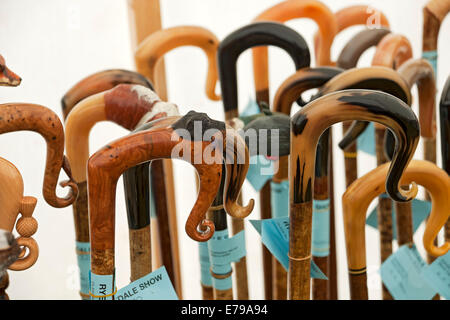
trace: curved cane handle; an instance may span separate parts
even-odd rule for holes
[[[317,62],[317,66],[330,66],[335,64],[331,60],[331,46],[335,36],[338,32],[338,28],[336,18],[332,11],[326,5],[319,1],[311,0],[291,0],[281,2],[267,9],[257,16],[253,21],[275,21],[283,23],[290,20],[298,18],[309,18],[315,21],[318,26],[320,36],[316,52]],[[256,88],[268,88],[268,50],[265,48],[257,48],[253,49],[254,80]]]
[[[389,23],[386,16],[380,11],[370,6],[362,5],[357,5],[344,8],[340,10],[335,13],[335,18],[337,25],[337,30],[336,35],[345,29],[352,26],[357,25],[365,25],[371,29],[376,28],[389,28]],[[314,36],[314,48],[316,53],[318,53],[319,45],[321,38],[321,33],[317,32]]]
[[[348,69],[356,67],[359,59],[364,52],[373,46],[377,46],[381,39],[391,32],[388,28],[378,28],[376,29],[366,29],[361,31],[351,38],[340,52],[337,62],[337,66],[341,68]]]
[[[63,114],[63,118],[66,119],[69,113],[74,107],[77,104],[82,100],[92,95],[111,89],[120,84],[134,84],[143,86],[153,90],[151,82],[142,75],[136,72],[127,70],[116,69],[102,71],[92,74],[76,83],[72,88],[68,90],[66,94],[62,97],[61,102]]]
[[[417,187],[414,183],[408,191],[400,189],[399,182],[403,172],[412,157],[417,146],[419,134],[419,125],[416,117],[411,109],[406,107],[404,102],[388,94],[370,90],[343,90],[324,96],[313,101],[299,111],[291,120],[291,170],[295,174],[291,176],[293,187],[291,191],[292,197],[295,203],[302,203],[312,200],[312,186],[314,181],[315,153],[315,147],[320,136],[328,127],[335,123],[347,120],[353,120],[374,121],[388,127],[396,135],[396,152],[393,159],[386,184],[387,193],[396,201],[409,201],[417,194]]]
[[[220,95],[215,94],[215,88],[218,81],[216,55],[219,41],[213,33],[204,28],[196,26],[178,26],[157,31],[153,33],[141,42],[136,50],[135,56],[135,60],[137,68],[154,83],[157,88],[158,85],[155,78],[155,68],[158,61],[165,54],[170,51],[181,46],[195,46],[201,48],[206,54],[208,61],[208,70],[206,82],[206,94],[210,100],[220,100]]]
[[[65,207],[73,203],[77,196],[78,189],[71,176],[69,176],[70,181],[64,184],[70,187],[68,195],[64,198],[59,198],[56,194],[57,183],[59,175],[64,163],[64,133],[62,125],[57,115],[51,110],[43,106],[34,104],[16,103],[18,104],[2,104],[0,110],[0,117],[4,119],[8,119],[8,121],[3,121],[0,126],[0,133],[4,133],[18,131],[27,130],[37,132],[45,139],[47,146],[47,156],[43,187],[43,195],[47,203],[52,206],[58,208]]]
[[[20,85],[21,82],[21,78],[8,68],[6,65],[4,57],[0,54],[0,86],[12,86],[14,87]]]
[[[229,34],[220,44],[218,50],[218,56],[219,74],[226,120],[233,118],[238,116],[238,106],[237,79],[236,66],[237,60],[241,53],[250,48],[258,46],[266,46],[271,45],[276,46],[286,51],[294,61],[297,70],[309,66],[310,62],[310,56],[308,47],[306,42],[301,35],[292,29],[280,23],[268,22],[258,22],[245,26]],[[264,87],[256,87],[257,95],[257,100],[262,100],[258,97],[267,97],[268,93],[268,86],[264,85]]]
[[[378,44],[372,61],[372,66],[382,66],[391,68],[396,69],[402,65],[406,61],[412,57],[412,46],[408,39],[404,35],[390,33],[385,36]]]
[[[450,11],[450,0],[430,0],[423,9],[423,38],[422,49],[424,52],[431,51],[435,51],[437,48],[438,38],[440,27],[442,22]]]

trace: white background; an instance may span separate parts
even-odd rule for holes
[[[23,83],[17,88],[0,87],[0,102],[25,102],[41,104],[50,108],[61,117],[60,99],[71,86],[85,76],[104,69],[117,68],[134,69],[128,21],[127,2],[123,0],[61,0],[0,0],[0,51],[10,68],[22,77]],[[17,132],[0,135],[1,156],[14,163],[23,175],[26,194],[38,197],[38,203],[34,216],[40,224],[35,237],[40,247],[40,256],[36,264],[27,271],[9,273],[11,282],[8,292],[12,299],[78,299],[78,278],[76,262],[72,208],[56,209],[46,204],[41,193],[45,159],[45,142],[38,134],[30,132]],[[250,22],[258,13],[279,2],[275,0],[221,0],[199,1],[161,0],[163,28],[181,25],[198,25],[208,28],[220,39],[236,29]],[[213,119],[224,119],[221,102],[210,102],[204,93],[206,70],[206,58],[198,48],[185,47],[166,54],[166,68],[170,101],[177,103],[182,114],[192,109],[209,114]],[[184,233],[184,222],[195,200],[194,172],[188,164],[176,162],[175,175],[178,182],[176,187],[184,299],[201,299],[197,244]],[[328,0],[324,1],[333,12],[347,6],[358,4],[371,4],[385,13],[389,20],[393,31],[407,36],[412,44],[415,59],[421,56],[422,8],[427,0],[380,0],[376,1]],[[339,297],[344,300],[349,298],[340,198],[344,190],[344,176],[342,152],[335,146],[336,223],[338,242]],[[128,284],[129,274],[128,234],[122,184],[119,180],[117,192],[116,255],[117,284],[119,288]],[[263,299],[261,250],[259,236],[250,224],[246,222],[250,298]],[[294,66],[287,54],[279,49],[270,48],[270,72],[271,98],[283,80],[293,72]],[[254,92],[250,49],[238,60],[239,110],[243,109]],[[370,299],[380,299],[380,288],[377,271],[379,264],[377,232],[368,228],[367,234]],[[108,142],[125,135],[127,131],[111,123],[100,123],[92,130],[90,144],[92,153]],[[440,27],[438,87],[440,92],[450,69],[450,61],[443,58],[449,55],[450,18]],[[286,23],[302,34],[312,49],[312,38],[317,28],[312,20],[299,19]],[[353,27],[338,35],[331,50],[334,61],[346,42],[360,27]],[[244,188],[244,201],[254,197],[257,204],[249,219],[258,219],[259,211],[257,195],[246,181]],[[359,176],[375,167],[375,158],[362,155],[359,159]],[[369,50],[360,61],[360,66],[370,65],[373,50]],[[342,136],[339,124],[334,131],[336,142]],[[420,248],[422,231],[418,230],[415,239]],[[423,158],[420,144],[415,158]]]

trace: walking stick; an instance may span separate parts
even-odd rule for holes
[[[343,8],[335,13],[335,17],[337,24],[337,31],[336,35],[349,27],[357,25],[375,26],[376,28],[385,27],[389,27],[389,23],[385,15],[381,12],[369,6],[360,5]],[[329,170],[332,174],[329,175],[329,187],[328,185],[329,195],[330,225],[330,243],[328,284],[329,282],[329,297],[334,300],[338,299],[337,286],[337,261],[336,252],[335,229],[334,188],[333,150],[331,146],[333,145],[332,136],[332,127],[329,131],[330,146],[329,153],[329,159],[330,165]],[[314,48],[317,56],[320,40],[321,42],[321,33],[317,32],[314,38]],[[313,281],[323,284],[325,282],[316,279]],[[345,126],[346,122],[342,124]]]
[[[351,299],[368,299],[366,264],[365,229],[366,212],[371,201],[385,191],[384,185],[390,163],[385,163],[353,182],[345,192],[342,198],[343,204],[343,212],[348,264]],[[401,184],[408,184],[414,181],[425,188],[431,196],[432,202],[432,207],[423,238],[424,245],[427,251],[437,255],[443,255],[450,247],[450,243],[446,243],[445,248],[434,248],[433,241],[440,229],[448,218],[450,210],[450,178],[444,171],[429,161],[412,160],[406,169],[401,179]]]
[[[289,252],[288,293],[289,299],[309,299],[310,293],[311,228],[312,220],[312,208],[315,162],[315,151],[319,138],[328,127],[340,121],[349,120],[376,121],[386,126],[396,134],[396,150],[386,184],[388,194],[397,201],[409,201],[417,192],[417,186],[413,185],[411,189],[407,191],[399,188],[399,181],[404,169],[409,162],[417,146],[419,133],[419,124],[414,114],[401,100],[385,93],[368,90],[345,90],[329,94],[311,102],[294,115],[291,121],[291,148],[289,169],[290,185],[290,241]]]
[[[89,235],[87,209],[88,198],[87,196],[86,167],[89,157],[89,133],[93,126],[100,121],[111,121],[129,130],[133,130],[141,124],[154,119],[178,114],[178,109],[174,104],[162,103],[154,92],[147,88],[139,85],[121,84],[112,89],[92,95],[80,101],[69,114],[66,120],[66,144],[67,156],[73,164],[73,170],[74,178],[83,191],[84,198],[79,197],[74,208],[76,224],[78,224],[77,242],[89,242]],[[133,184],[124,182],[126,198],[130,237],[131,282],[138,279],[152,271],[150,231],[149,180],[148,172],[142,172],[142,177],[136,177]],[[82,287],[88,289],[88,278],[85,273],[89,270],[81,270]],[[158,201],[155,205],[158,217],[164,216],[164,208]],[[166,259],[168,275],[173,276],[173,270],[170,266],[171,262]],[[136,188],[142,188],[142,197],[136,198]],[[161,235],[165,241],[169,235],[161,232]],[[160,185],[155,186],[158,194],[162,190]],[[166,253],[163,257],[171,258],[170,251]],[[82,292],[82,297],[86,297],[87,292]],[[157,183],[165,183],[162,179]]]
[[[445,171],[450,175],[450,117],[450,75],[446,81],[441,95],[440,106],[440,124],[441,146],[442,166]],[[450,242],[450,223],[448,220],[445,226],[445,239]]]
[[[329,178],[329,134],[327,130],[319,140],[317,155],[317,167],[315,173],[316,183],[314,191],[314,202],[318,209],[313,212],[314,229],[315,234],[312,243],[312,250],[313,260],[322,271],[328,274],[329,268],[330,239],[329,234],[330,225],[328,216],[325,211],[329,203],[329,194],[325,183]],[[351,69],[336,75],[321,87],[317,96],[322,96],[331,92],[346,89],[364,89],[381,90],[387,93],[393,94],[407,103],[410,103],[411,99],[407,85],[403,80],[395,71],[385,68],[375,68]],[[304,71],[302,70],[287,79],[279,89],[275,99],[275,106],[277,110],[282,110],[289,113],[292,104],[306,88],[304,82]],[[327,285],[326,280],[313,279],[313,293],[316,291],[315,299],[327,299],[328,297],[320,289]]]
[[[215,94],[215,87],[218,79],[217,70],[216,54],[219,41],[215,35],[207,29],[196,26],[179,26],[156,31],[143,40],[138,47],[135,54],[135,61],[137,69],[154,83],[156,88],[160,87],[157,76],[156,69],[165,54],[173,50],[182,46],[195,46],[203,50],[208,60],[208,70],[206,82],[206,94],[210,100],[219,100],[221,97]],[[169,217],[170,226],[169,230],[171,233],[168,253],[172,252],[176,274],[175,287],[180,289],[176,291],[181,294],[181,279],[180,262],[178,246],[178,236],[176,218],[176,214]],[[212,299],[212,288],[202,284],[202,292],[205,299]],[[167,178],[167,183],[171,184],[174,193],[173,182],[173,178]],[[167,172],[170,168],[164,168],[162,178]],[[155,161],[152,167],[162,166]],[[170,160],[165,160],[165,164],[171,164]],[[168,194],[170,199],[174,195]],[[163,96],[163,99],[168,98]],[[161,204],[164,201],[160,200]]]
[[[291,111],[292,102],[301,97],[302,93],[310,89],[322,86],[329,80],[339,74],[343,70],[333,67],[320,67],[316,68],[304,68],[298,71],[283,82],[276,92],[273,105],[274,110],[289,116]],[[274,277],[274,289],[273,291],[274,299],[280,299],[285,300],[287,297],[287,273],[282,265],[274,258],[273,261]],[[280,157],[278,164],[278,171],[274,174],[272,186],[274,190],[278,190],[289,191],[285,189],[285,182],[288,181],[288,157]],[[328,267],[326,259],[325,261],[319,261],[318,267],[327,275]],[[282,195],[275,197],[276,193],[274,192],[274,199],[277,201],[287,201],[288,195],[284,196]],[[318,299],[319,292],[314,293],[315,289],[321,288],[313,285],[313,296]],[[276,207],[274,207],[274,216],[281,216],[285,214],[277,212]],[[322,296],[327,294],[328,290],[323,290]],[[292,101],[285,103],[284,100]]]
[[[0,228],[3,234],[4,231],[12,232],[16,224],[16,229],[20,236],[17,240],[12,237],[8,241],[14,241],[14,247],[0,245],[4,249],[0,249],[0,300],[9,299],[4,290],[8,287],[9,281],[8,275],[6,269],[17,271],[25,270],[34,265],[38,258],[39,253],[38,244],[31,236],[37,231],[38,223],[32,216],[37,200],[36,198],[23,195],[24,188],[22,176],[16,167],[7,160],[0,158],[0,180],[2,183],[0,186],[0,205],[2,208],[2,213],[0,216]],[[17,220],[19,212],[22,216]]]
[[[5,230],[0,230],[0,300],[9,300],[9,297],[5,291],[9,284],[9,280],[7,272],[7,268],[18,259],[21,252],[20,248],[17,242],[12,233]]]
[[[172,123],[167,125],[168,119],[161,119],[165,125],[155,127],[145,131],[135,133],[111,143],[98,151],[89,159],[88,166],[89,203],[91,242],[91,292],[93,297],[104,299],[114,294],[114,246],[115,186],[118,178],[124,171],[141,163],[163,158],[170,158],[174,156],[191,163],[196,169],[199,175],[200,183],[199,195],[196,202],[186,223],[186,233],[193,239],[197,241],[208,241],[214,233],[214,224],[205,218],[206,213],[218,191],[222,174],[222,163],[227,158],[223,200],[225,211],[235,217],[243,218],[249,214],[255,205],[252,199],[245,208],[237,204],[237,199],[248,169],[248,152],[242,139],[234,130],[225,130],[225,124],[208,118],[205,114],[191,112],[183,117],[171,117]],[[198,138],[193,134],[195,120],[202,122],[202,132],[214,129],[216,134],[209,141],[193,140]],[[100,296],[96,295],[99,283],[97,279],[106,279],[111,292],[105,292]],[[212,158],[202,159],[206,148]],[[218,146],[223,146],[224,150],[216,150]],[[179,151],[178,155],[174,151],[174,147]],[[200,163],[196,163],[195,159],[201,159]]]
[[[236,68],[237,60],[241,53],[250,48],[257,47],[266,48],[261,46],[273,45],[283,49],[290,55],[294,62],[296,70],[309,66],[310,61],[309,50],[305,41],[297,32],[286,26],[278,23],[268,22],[258,22],[243,27],[235,31],[226,37],[220,44],[218,51],[218,56],[219,74],[222,92],[223,103],[226,121],[238,116],[237,79]],[[265,295],[266,299],[272,299],[272,262],[270,253],[263,245],[263,262]],[[270,185],[268,182],[260,192],[261,219],[271,218],[270,189]],[[237,279],[242,292],[238,294],[238,299],[248,299],[248,293],[246,269],[246,261],[244,256],[236,265],[237,271],[242,270],[242,276]],[[268,94],[268,81],[266,81],[263,87],[256,87],[256,96],[259,103],[269,103]],[[243,221],[237,221],[233,220],[233,233],[237,233],[244,229]],[[254,64],[254,71],[261,67]],[[259,76],[255,72],[255,77]]]

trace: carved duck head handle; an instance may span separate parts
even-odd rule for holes
[[[62,124],[57,115],[51,110],[41,105],[20,103],[9,103],[1,105],[0,112],[0,118],[8,120],[0,122],[0,134],[4,133],[27,130],[37,132],[45,139],[47,146],[47,152],[46,163],[43,186],[43,194],[44,198],[48,204],[54,207],[59,208],[68,206],[74,202],[78,193],[78,189],[76,184],[72,178],[69,162],[64,155],[64,133]],[[62,187],[70,186],[70,190],[66,198],[61,198],[56,195],[56,191],[59,175],[62,168],[65,171],[70,180],[61,182]]]
[[[0,54],[0,86],[16,86],[20,85],[21,81],[21,78],[9,69],[6,65],[5,59]]]
[[[241,53],[250,48],[271,45],[276,46],[286,51],[295,63],[296,70],[310,66],[310,56],[309,49],[306,42],[301,35],[292,29],[280,23],[268,22],[256,22],[238,29],[227,36],[220,44],[218,50],[218,57],[219,75],[226,121],[238,115],[237,71],[236,70],[237,60]],[[256,87],[257,101],[263,101],[269,103],[266,101],[268,94],[268,84],[260,88]]]

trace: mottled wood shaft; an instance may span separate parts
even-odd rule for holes
[[[306,244],[311,244],[312,217],[312,201],[302,203],[290,203],[290,228],[289,265],[288,284],[289,300],[310,300],[310,274],[311,252],[311,246]]]
[[[378,197],[378,208],[377,212],[378,218],[378,228],[380,235],[380,250],[381,264],[393,253],[392,244],[393,237],[392,226],[392,200],[389,198]],[[376,157],[378,166],[384,163],[389,162],[384,152],[384,138],[386,130],[384,128],[376,126],[375,131]],[[383,291],[383,300],[391,300],[392,297],[384,284],[382,285]]]
[[[130,260],[131,272],[130,281],[132,282],[139,279],[144,276],[152,272],[151,249],[151,239],[150,224],[140,229],[129,229],[130,256]]]
[[[99,249],[91,248],[91,271],[98,275],[113,275],[115,270],[114,263],[114,258],[115,256],[114,249]]]
[[[77,198],[73,205],[74,226],[75,226],[76,241],[83,242],[89,242],[90,238],[89,237],[89,223],[88,206],[87,181],[77,182],[79,193]]]
[[[355,142],[347,148],[345,149],[344,154],[345,175],[346,183],[346,188],[354,181],[357,179],[357,143]],[[350,127],[352,123],[351,121],[346,121],[344,122],[343,123],[343,135],[347,132]]]
[[[214,300],[233,300],[233,291],[231,287],[230,289],[224,290],[214,290]]]
[[[235,269],[235,275],[237,286],[237,300],[248,300],[249,298],[248,282],[246,257],[245,256],[238,261],[239,262],[234,263]],[[232,231],[233,235],[238,233],[244,229],[244,219],[239,219],[232,217]],[[238,201],[241,203],[243,201]]]
[[[205,300],[214,300],[214,296],[213,287],[211,286],[207,286],[201,285],[202,289],[202,299]]]
[[[274,257],[272,257],[273,284],[272,291],[272,299],[275,300],[286,300],[287,298],[287,272],[278,260]]]
[[[350,292],[350,296],[351,300],[368,300],[367,276],[366,272],[365,271],[364,273],[360,274],[349,274]]]
[[[395,202],[396,217],[397,235],[397,241],[399,246],[410,243],[412,243],[413,239],[413,230],[412,213],[412,209],[411,202],[406,202],[402,203],[400,202]]]
[[[273,300],[272,292],[273,288],[273,284],[272,277],[273,279],[272,259],[272,255],[268,249],[263,245],[262,246],[263,269],[265,300]],[[260,191],[260,209],[261,219],[269,219],[272,217],[271,210],[271,206],[270,181],[268,181]]]

